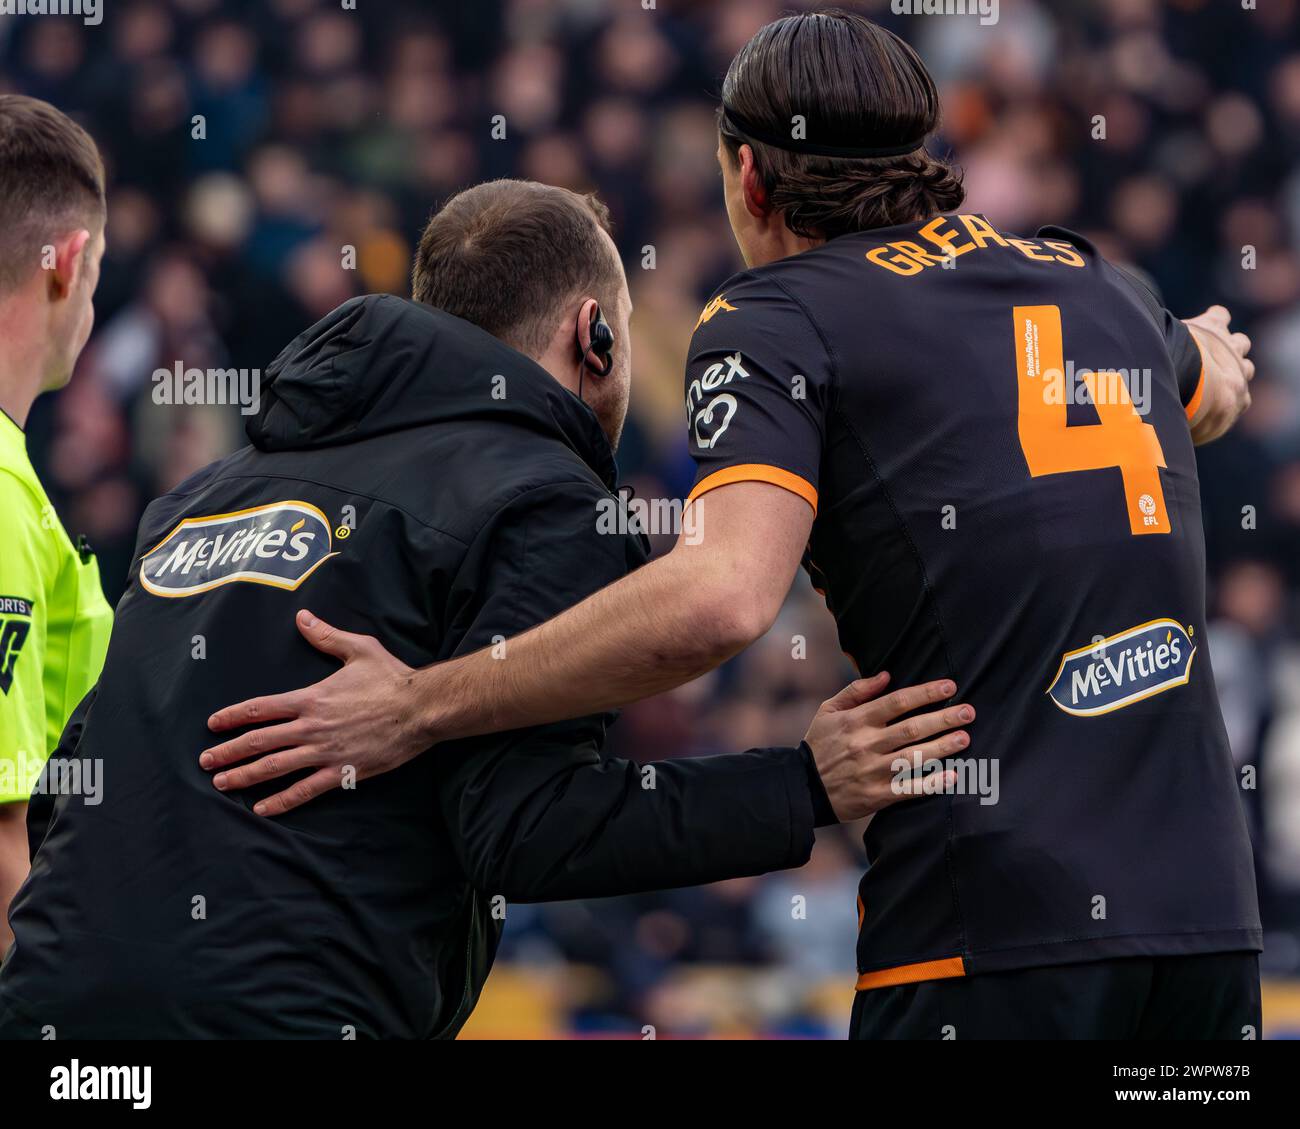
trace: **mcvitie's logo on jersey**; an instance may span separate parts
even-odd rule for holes
[[[1047,692],[1060,709],[1075,716],[1094,716],[1116,710],[1188,682],[1196,648],[1181,624],[1169,619],[1157,619],[1129,629],[1088,646],[1066,653]]]
[[[300,501],[285,501],[227,514],[185,519],[141,560],[140,582],[147,591],[162,597],[190,597],[228,583],[241,581],[294,590],[325,561],[333,556],[331,527],[324,514],[316,506]]]

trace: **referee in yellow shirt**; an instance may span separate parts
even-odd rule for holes
[[[104,170],[97,149],[85,131],[47,103],[18,95],[0,95],[0,632],[0,956],[13,940],[6,920],[10,900],[27,875],[29,863],[25,819],[31,789],[75,706],[94,684],[102,665],[112,621],[93,556],[73,544],[55,513],[28,459],[23,428],[36,397],[66,384],[94,323],[92,302],[104,246],[105,208]]]

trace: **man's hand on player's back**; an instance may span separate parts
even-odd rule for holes
[[[854,682],[826,702],[817,713],[805,737],[835,813],[842,823],[863,818],[901,799],[945,790],[955,783],[955,772],[941,769],[942,758],[955,756],[969,745],[969,735],[960,727],[974,720],[975,712],[971,705],[957,704],[922,714],[914,711],[951,699],[957,689],[951,680],[940,680],[884,694],[890,675],[883,672]]]

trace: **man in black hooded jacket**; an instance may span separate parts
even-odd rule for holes
[[[210,714],[226,702],[323,678],[333,664],[294,630],[285,611],[306,602],[331,622],[374,633],[407,664],[421,667],[516,635],[618,578],[645,559],[639,537],[602,531],[599,515],[618,503],[613,452],[627,402],[627,290],[600,204],[561,190],[504,181],[462,193],[431,221],[418,254],[414,292],[442,308],[382,295],[350,300],[292,342],[269,368],[247,447],[201,471],[148,507],[101,679],[70,725],[51,765],[103,764],[102,803],[66,792],[33,819],[33,872],[12,907],[16,941],[0,971],[0,1037],[125,1037],[428,1037],[454,1035],[471,1012],[496,951],[503,902],[606,895],[705,882],[799,865],[808,858],[815,825],[863,813],[868,737],[884,729],[883,704],[865,702],[880,683],[858,683],[822,709],[805,745],[644,766],[601,757],[606,715],[462,742],[329,795],[279,820],[260,818],[255,803],[277,787],[225,792],[199,766]]]

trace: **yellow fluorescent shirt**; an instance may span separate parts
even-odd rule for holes
[[[98,679],[107,647],[113,613],[103,595],[97,564],[92,556],[84,562],[60,522],[28,459],[24,434],[12,420],[0,412],[0,724],[0,802],[26,800],[46,759],[53,750],[72,711]]]

